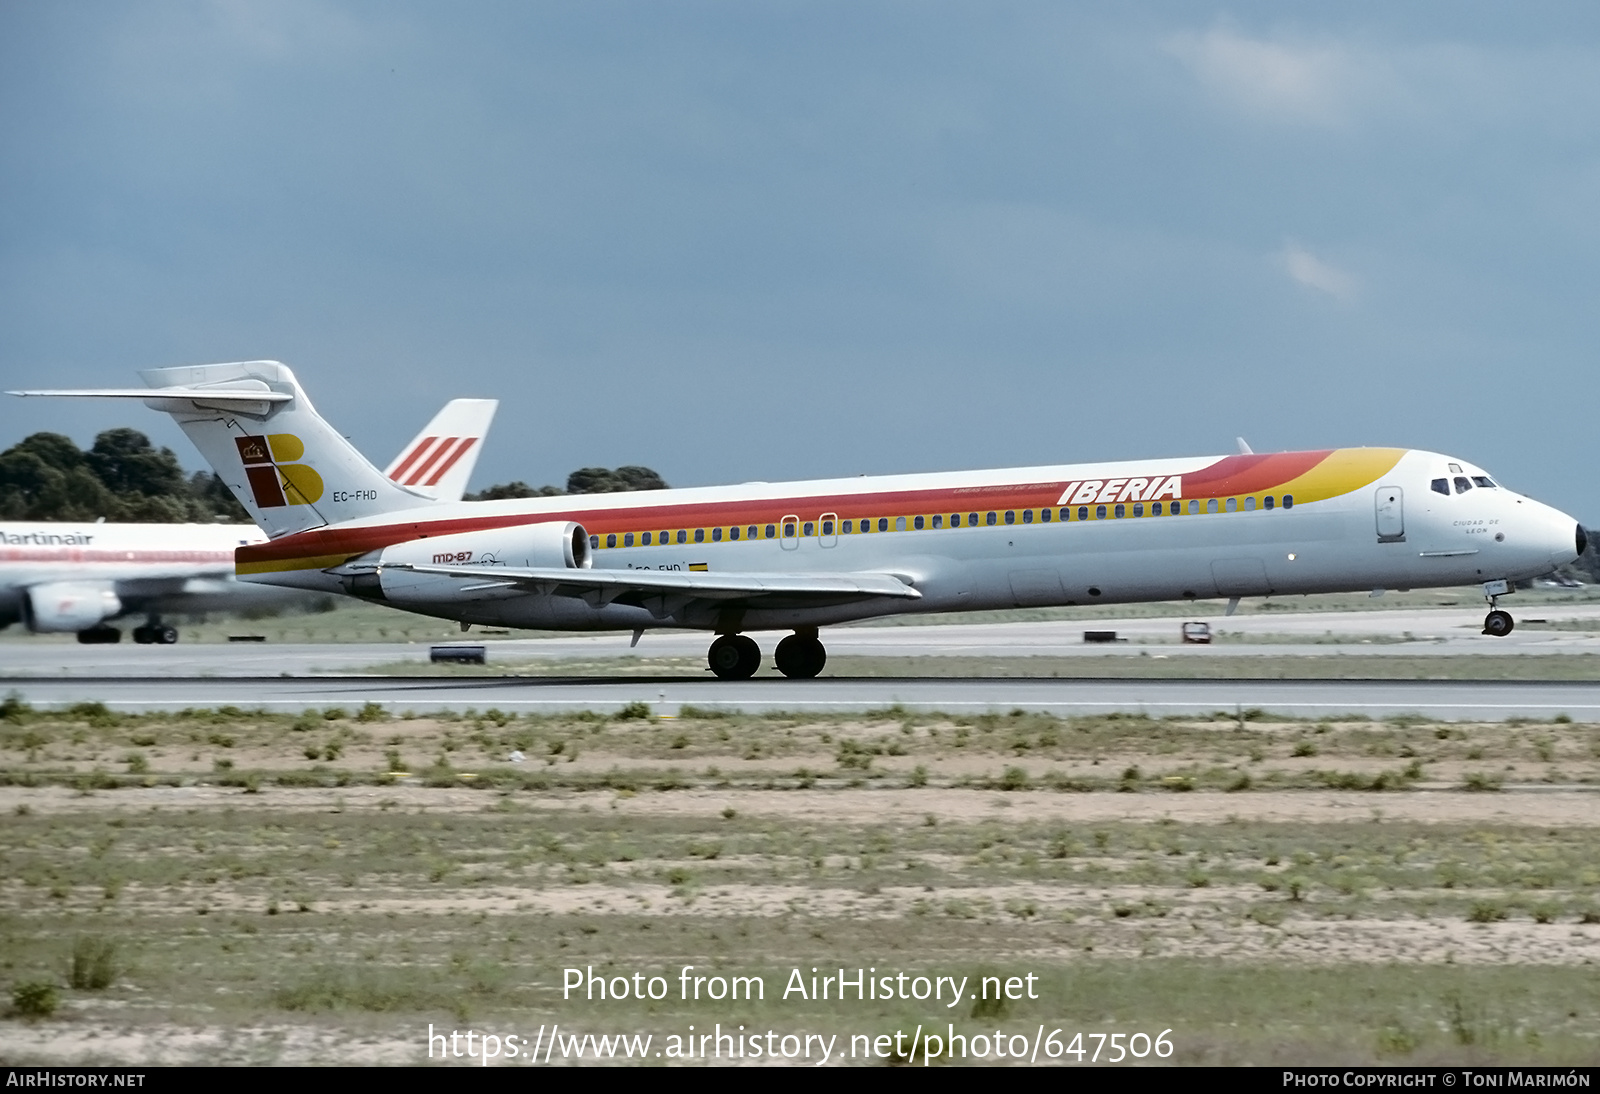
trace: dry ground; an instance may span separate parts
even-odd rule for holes
[[[428,1025],[536,1034],[545,1022],[585,1031],[668,1034],[720,1024],[793,1032],[881,1033],[935,1023],[1011,1032],[1171,1032],[1175,1063],[1597,1062],[1600,1008],[1600,743],[1593,726],[1557,723],[1290,722],[1251,712],[1208,719],[951,717],[886,710],[863,716],[748,716],[684,709],[679,718],[509,717],[493,710],[457,718],[390,720],[374,709],[287,717],[228,710],[130,718],[94,706],[43,714],[11,702],[0,709],[0,972],[8,991],[46,984],[60,999],[54,1015],[0,1020],[3,1063],[422,1062]],[[1039,997],[993,1004],[778,999],[792,968],[1036,977]],[[658,1003],[562,1000],[562,969],[592,967],[606,975],[663,975],[675,996]],[[708,974],[765,976],[765,1001],[677,1001],[681,966]]]

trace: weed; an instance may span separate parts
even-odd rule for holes
[[[31,1020],[37,1020],[52,1017],[59,1005],[59,995],[55,985],[47,981],[24,981],[13,987],[12,996],[13,1009],[18,1016]]]
[[[626,704],[617,712],[616,719],[621,720],[649,720],[654,716],[649,704],[636,700]]]
[[[103,990],[113,983],[119,971],[117,961],[117,944],[113,941],[99,936],[80,936],[74,942],[69,964],[68,983],[75,990]]]

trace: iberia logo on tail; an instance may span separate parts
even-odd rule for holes
[[[324,492],[324,482],[311,466],[294,462],[304,457],[304,444],[298,437],[287,433],[262,436],[245,436],[234,438],[257,506],[263,508],[310,504],[319,500]]]

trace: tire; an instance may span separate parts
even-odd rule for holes
[[[715,639],[708,652],[708,664],[715,675],[720,679],[747,679],[756,672],[760,664],[760,649],[754,641],[742,635],[725,635]]]
[[[120,629],[102,624],[92,628],[77,632],[77,641],[81,644],[115,644],[120,642],[122,635]]]
[[[134,642],[138,644],[151,644],[157,641],[155,628],[148,626],[142,625],[131,630],[131,636]]]
[[[774,661],[780,672],[789,678],[808,679],[816,677],[826,664],[826,649],[819,640],[791,634],[780,642],[774,652]]]
[[[1489,612],[1485,619],[1483,633],[1496,637],[1503,637],[1509,635],[1514,630],[1514,619],[1507,611],[1497,609]]]
[[[179,637],[178,631],[175,628],[168,626],[162,626],[155,629],[155,641],[160,644],[177,644]]]

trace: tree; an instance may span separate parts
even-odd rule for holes
[[[478,493],[465,495],[465,501],[484,501],[517,498],[589,494],[664,489],[669,488],[658,473],[646,467],[630,465],[611,470],[604,468],[582,468],[568,475],[566,491],[548,485],[535,489],[520,481],[492,486]]]

